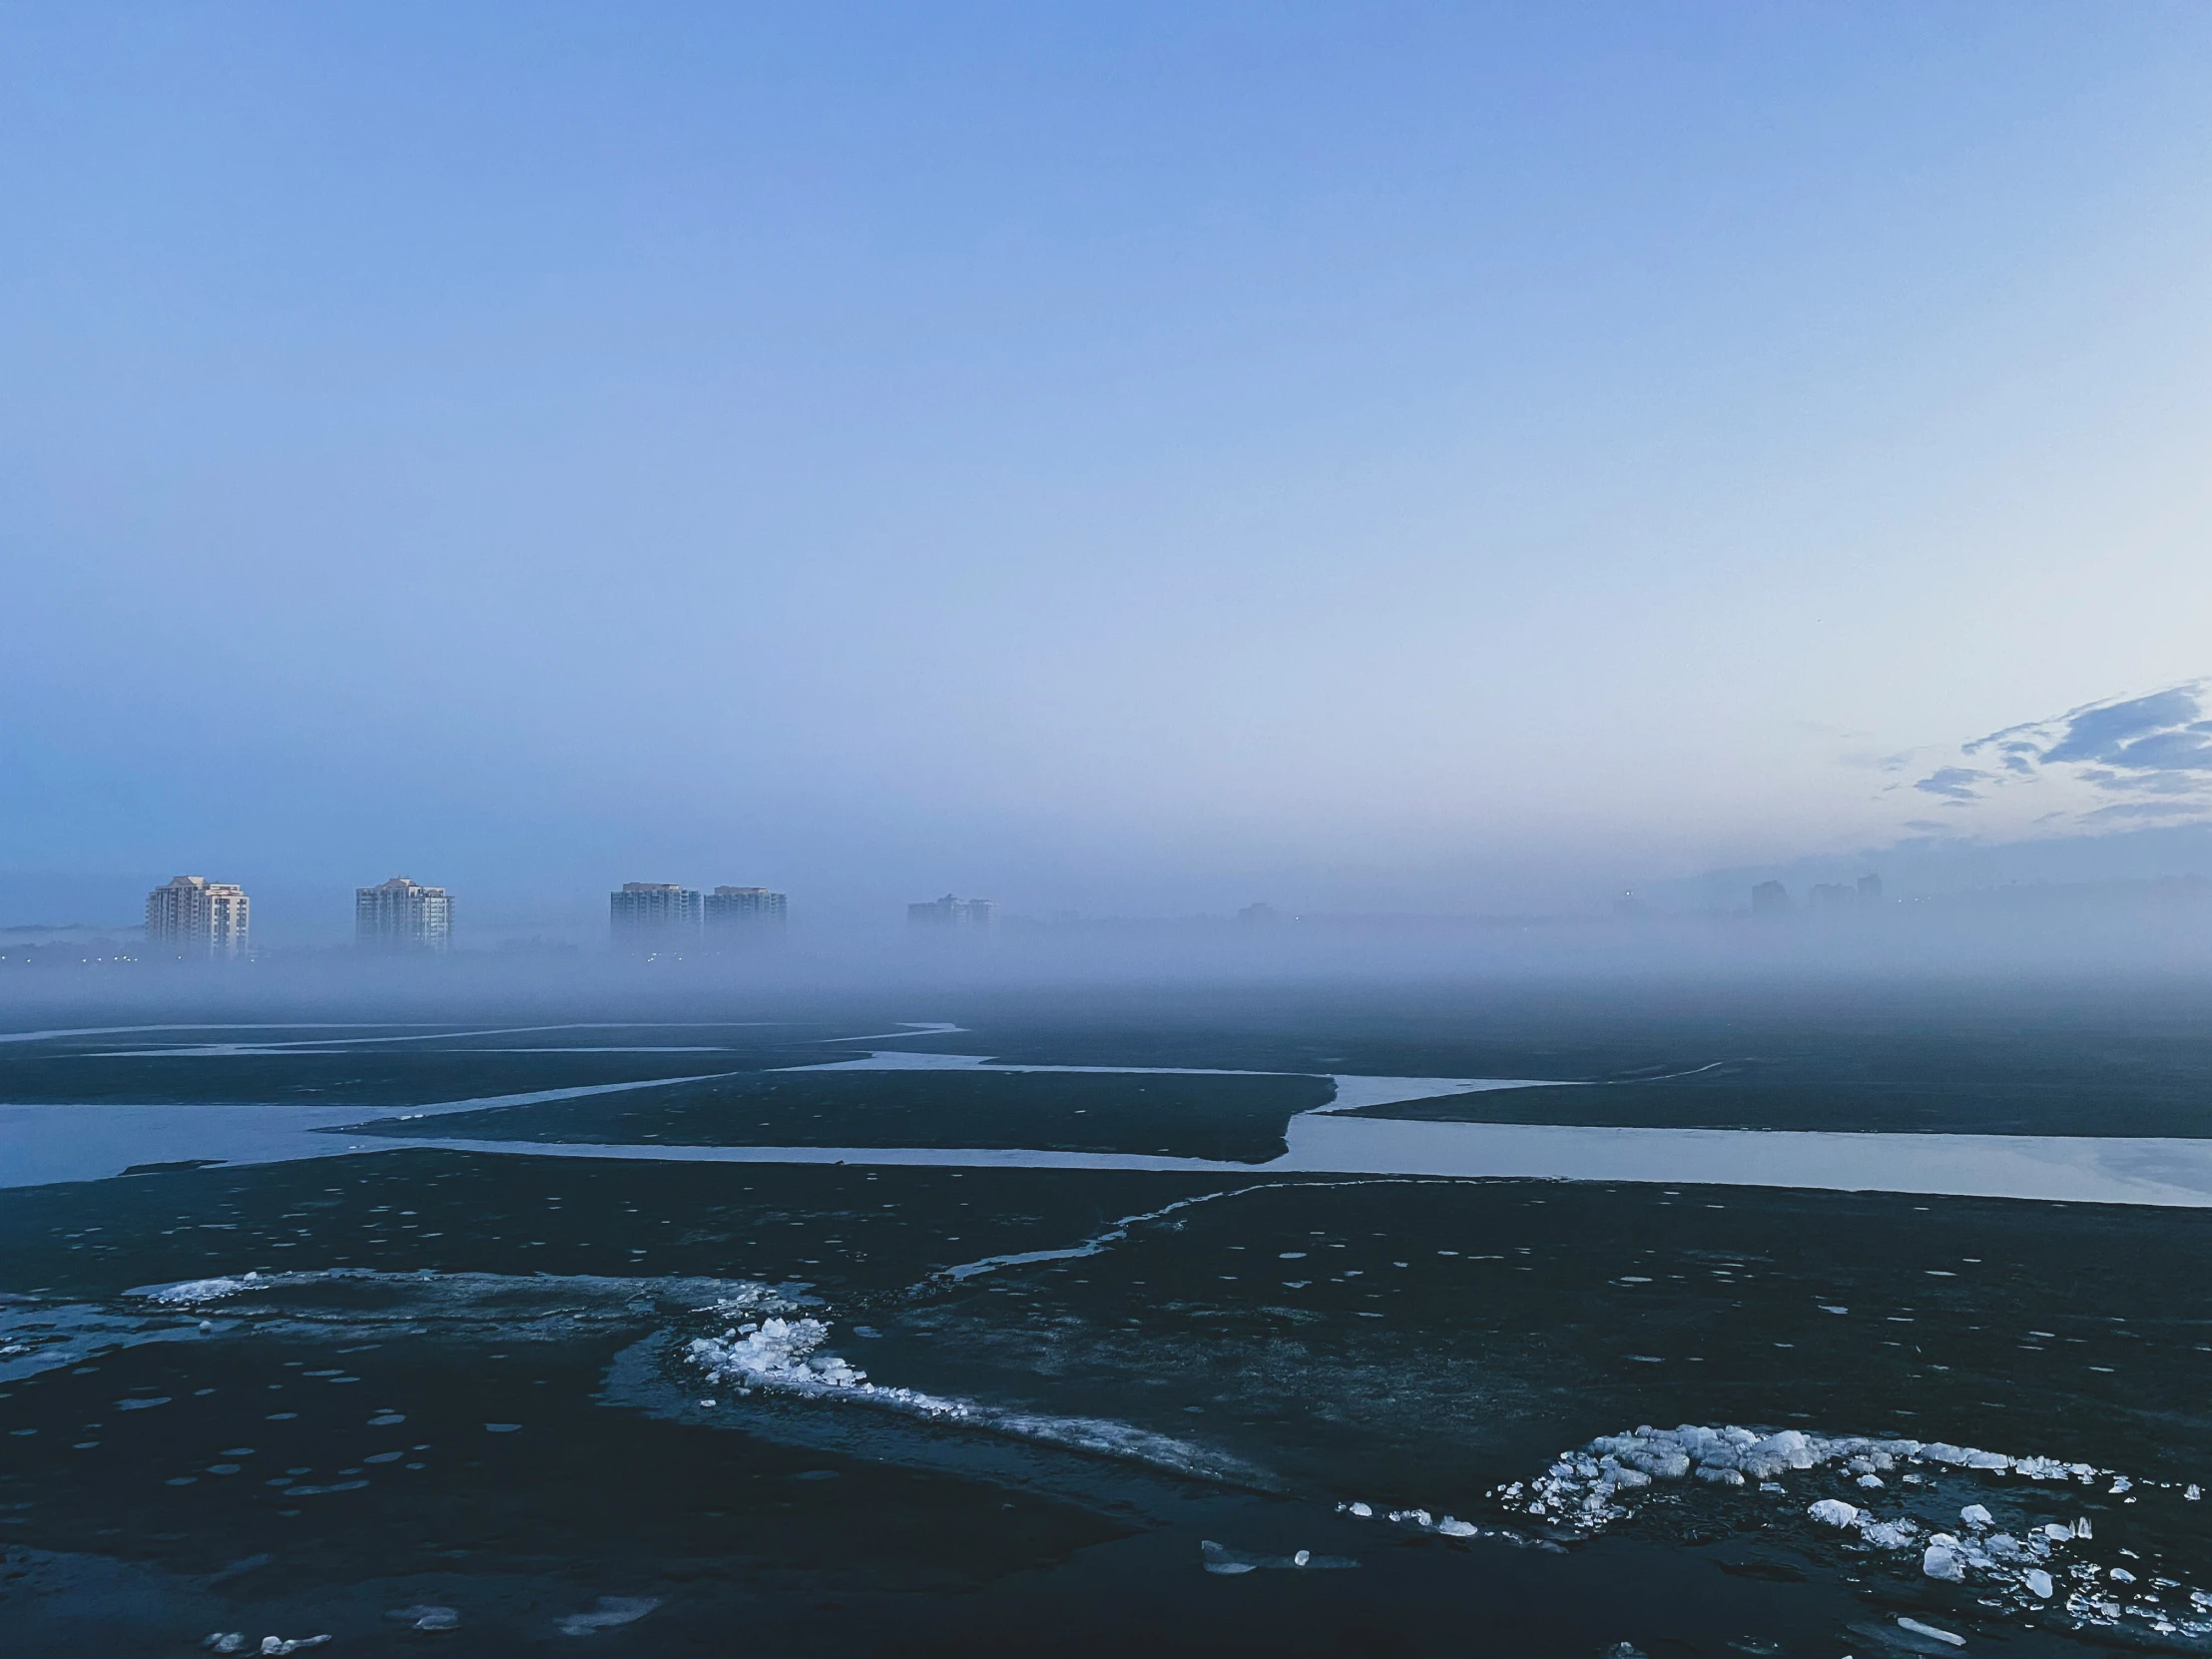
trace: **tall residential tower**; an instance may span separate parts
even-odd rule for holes
[[[209,881],[206,877],[181,875],[149,893],[146,908],[146,931],[150,953],[198,959],[235,958],[248,952],[251,901],[238,884]]]
[[[443,952],[449,947],[451,920],[450,900],[444,888],[420,885],[403,876],[395,876],[380,885],[356,889],[355,926],[357,947],[370,950]]]
[[[782,937],[787,913],[787,894],[764,887],[719,885],[704,900],[704,932],[709,948],[732,949],[773,942]]]
[[[610,894],[610,931],[616,950],[643,953],[678,953],[699,942],[702,909],[700,892],[674,883],[625,882],[621,889]]]

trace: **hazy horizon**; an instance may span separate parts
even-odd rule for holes
[[[1032,914],[1598,912],[1625,887],[1687,909],[1767,873],[1822,880],[1865,866],[1941,888],[2212,873],[2206,360],[2200,279],[2212,234],[2202,96],[2212,25],[2200,8],[1383,8],[813,9],[801,16],[672,3],[639,10],[379,8],[0,9],[0,199],[16,232],[0,279],[0,525],[12,621],[0,682],[0,924],[130,921],[145,886],[183,870],[246,883],[269,939],[342,932],[348,889],[400,872],[452,889],[463,929],[582,929],[622,879],[772,884],[804,915],[848,928],[949,888]]]

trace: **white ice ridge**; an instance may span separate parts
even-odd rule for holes
[[[124,1294],[167,1305],[190,1306],[222,1300],[249,1291],[262,1289],[271,1284],[257,1271],[251,1271],[241,1276],[224,1276],[135,1289]]]
[[[1074,1417],[1016,1411],[875,1382],[841,1357],[824,1350],[831,1326],[812,1317],[786,1318],[793,1306],[770,1293],[741,1302],[723,1301],[715,1309],[733,1319],[720,1337],[693,1339],[685,1349],[686,1357],[716,1382],[742,1396],[757,1391],[863,1404],[994,1433],[1047,1442],[1079,1451],[1167,1468],[1177,1473],[1252,1485],[1268,1484],[1262,1472],[1240,1461],[1181,1440],[1110,1419]]]
[[[1925,1578],[1993,1588],[2015,1610],[2060,1608],[2078,1626],[2110,1626],[2134,1617],[2159,1633],[2212,1638],[2212,1595],[2157,1576],[2140,1585],[2134,1572],[2079,1559],[2079,1546],[2095,1535],[2087,1516],[2058,1517],[2058,1494],[2037,1492],[2035,1486],[2099,1486],[2107,1497],[2141,1488],[2191,1497],[2197,1486],[2141,1481],[2093,1464],[2003,1453],[1944,1442],[1684,1424],[1603,1436],[1559,1457],[1541,1476],[1500,1486],[1493,1494],[1507,1509],[1587,1534],[1628,1517],[1656,1483],[1695,1479],[1714,1492],[1785,1493],[1787,1476],[1816,1470],[1851,1476],[1854,1499],[1821,1496],[1801,1511],[1820,1533],[1840,1533],[1865,1550],[1917,1558]],[[1908,1505],[1934,1497],[1930,1481],[1950,1471],[1987,1477],[2021,1476],[2035,1485],[2010,1493],[2014,1530],[2001,1530],[1987,1503],[1971,1502],[1939,1518],[1908,1512]],[[1874,1507],[1894,1479],[1899,1487],[1887,1516]],[[2033,1510],[2051,1511],[2049,1519],[2029,1522]]]

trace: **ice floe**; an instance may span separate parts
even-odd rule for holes
[[[457,1609],[446,1606],[430,1604],[418,1604],[389,1611],[385,1617],[408,1628],[425,1631],[437,1631],[457,1629],[461,1623]]]
[[[1951,1646],[1960,1647],[1965,1645],[1966,1638],[1955,1633],[1933,1626],[1907,1616],[1900,1616],[1897,1620],[1898,1627]]]
[[[1238,1575],[1257,1570],[1344,1570],[1358,1567],[1360,1563],[1354,1558],[1320,1555],[1308,1549],[1300,1549],[1288,1555],[1254,1554],[1233,1550],[1213,1540],[1201,1540],[1201,1564],[1206,1572],[1223,1575]]]
[[[556,1622],[556,1629],[567,1636],[585,1636],[633,1623],[647,1616],[662,1604],[659,1598],[601,1596],[593,1611],[566,1616]]]

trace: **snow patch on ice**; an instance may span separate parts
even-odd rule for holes
[[[2018,1456],[1937,1440],[1819,1435],[1797,1430],[1685,1424],[1603,1436],[1558,1457],[1542,1475],[1498,1488],[1491,1494],[1508,1509],[1585,1536],[1631,1516],[1653,1482],[1695,1480],[1715,1489],[1786,1490],[1785,1477],[1802,1474],[1853,1477],[1862,1491],[1886,1490],[1880,1474],[1899,1472],[1902,1502],[1925,1501],[1946,1480],[2024,1476],[2026,1488],[2014,1487],[2006,1507],[2043,1507],[2060,1494],[2034,1488],[2101,1486],[2106,1496],[2148,1488],[2186,1498],[2172,1483],[2138,1482],[2114,1470],[2041,1456]],[[2089,1516],[2032,1523],[2015,1513],[2019,1535],[1996,1529],[2000,1517],[1984,1502],[1969,1502],[1956,1510],[1962,1537],[1926,1512],[1883,1515],[1838,1497],[1822,1495],[1803,1511],[1811,1522],[1846,1535],[1847,1547],[1914,1560],[1925,1578],[1994,1591],[1981,1605],[2026,1613],[2060,1597],[2075,1629],[2138,1620],[2160,1634],[2179,1633],[2201,1642],[2212,1639],[2212,1596],[2191,1590],[2191,1610],[2165,1609],[2152,1593],[2108,1588],[2138,1582],[2125,1568],[2108,1569],[2068,1556],[2094,1537]]]

